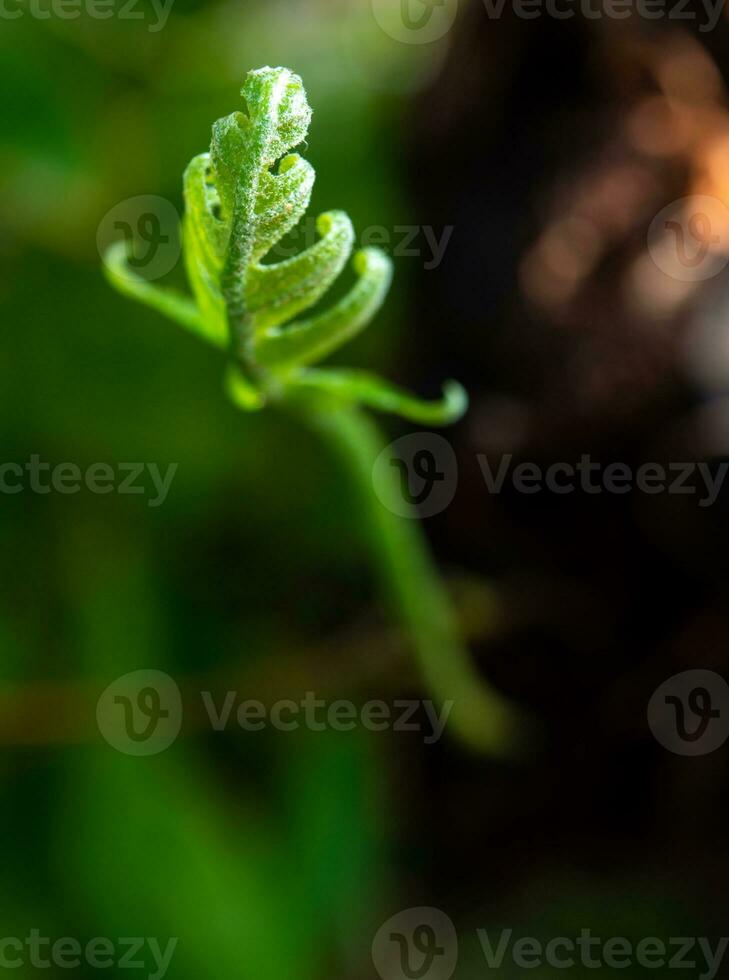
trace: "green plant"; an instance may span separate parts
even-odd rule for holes
[[[394,413],[417,423],[442,426],[458,419],[467,409],[467,395],[457,382],[446,383],[441,401],[425,402],[364,371],[312,367],[366,327],[383,302],[392,278],[391,260],[377,248],[359,251],[353,259],[358,281],[341,300],[322,313],[295,319],[317,304],[343,270],[353,250],[354,232],[348,216],[339,210],[326,213],[318,219],[319,241],[302,253],[278,264],[262,264],[271,249],[296,226],[307,210],[315,176],[313,167],[292,150],[306,139],[312,114],[301,79],[286,69],[268,67],[250,73],[242,91],[247,111],[234,113],[214,123],[210,151],[194,158],[185,172],[183,242],[187,272],[194,298],[153,285],[129,270],[125,243],[114,244],[105,259],[106,276],[119,291],[153,308],[230,354],[225,386],[235,404],[248,412],[270,406],[286,409],[328,438],[346,460],[369,516],[374,551],[391,600],[412,637],[426,683],[437,698],[455,701],[451,723],[466,741],[484,750],[505,751],[513,737],[514,711],[479,679],[461,640],[451,606],[430,559],[418,523],[400,517],[376,500],[371,490],[371,467],[384,442],[363,407]],[[393,469],[391,485],[384,491],[402,506],[397,473]]]

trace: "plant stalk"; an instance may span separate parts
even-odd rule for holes
[[[411,518],[398,516],[395,509],[388,508],[373,492],[372,471],[375,460],[386,443],[378,427],[369,416],[354,407],[341,405],[316,407],[308,404],[301,406],[306,421],[322,434],[347,466],[367,519],[371,551],[391,607],[412,640],[424,682],[433,696],[440,702],[454,702],[449,722],[463,741],[477,750],[500,756],[513,755],[521,736],[521,727],[516,708],[480,677],[462,638],[453,608],[436,569],[415,510]],[[383,490],[401,511],[403,504],[399,476],[393,468],[392,479]]]

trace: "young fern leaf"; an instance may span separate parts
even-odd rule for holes
[[[323,312],[302,316],[320,301],[345,267],[353,251],[354,231],[346,213],[331,210],[317,219],[318,241],[293,259],[269,264],[263,261],[276,244],[299,223],[308,208],[315,177],[313,167],[293,151],[307,137],[311,113],[301,79],[287,69],[266,67],[250,73],[242,91],[246,108],[214,123],[210,151],[193,158],[184,175],[185,214],[182,233],[186,269],[193,296],[189,298],[147,282],[129,270],[124,244],[113,246],[105,260],[106,277],[120,292],[162,313],[215,346],[230,351],[225,388],[237,407],[254,411],[274,402],[290,408],[341,452],[362,491],[369,517],[371,542],[390,595],[412,637],[424,677],[438,697],[456,702],[452,723],[463,739],[480,749],[500,753],[511,751],[516,718],[511,706],[480,680],[460,639],[458,627],[415,523],[397,517],[391,507],[373,506],[370,469],[379,450],[379,434],[359,406],[396,414],[418,423],[443,426],[460,418],[467,408],[467,394],[457,382],[446,383],[442,401],[423,401],[365,371],[311,367],[363,330],[382,306],[392,279],[392,261],[381,251],[370,248],[355,253],[352,264],[357,280],[345,296]],[[400,487],[393,471],[391,494]]]
[[[266,68],[250,72],[242,91],[246,112],[236,112],[214,123],[210,151],[194,158],[185,171],[183,241],[185,264],[193,300],[145,281],[126,266],[124,245],[113,246],[105,260],[106,276],[120,292],[161,312],[217,347],[229,347],[237,375],[228,372],[227,389],[239,407],[258,410],[269,401],[321,388],[328,396],[436,424],[447,424],[465,411],[465,392],[450,381],[449,395],[439,402],[424,402],[372,378],[355,374],[308,371],[309,366],[329,355],[366,328],[383,303],[392,279],[392,261],[380,250],[369,248],[355,253],[352,264],[357,280],[345,296],[325,311],[301,317],[322,299],[352,257],[355,234],[349,217],[342,211],[329,211],[317,219],[318,242],[294,257],[277,263],[265,263],[266,255],[300,222],[308,207],[315,178],[314,169],[293,150],[306,139],[312,113],[300,78],[285,68]]]

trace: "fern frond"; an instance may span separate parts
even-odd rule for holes
[[[311,367],[364,329],[383,304],[392,279],[392,262],[383,252],[369,247],[354,255],[356,282],[341,300],[300,319],[320,301],[345,268],[354,246],[354,231],[346,213],[330,210],[317,220],[319,239],[301,254],[281,262],[266,262],[270,252],[300,222],[309,205],[315,177],[313,167],[293,151],[307,136],[312,113],[300,78],[285,68],[264,68],[249,74],[243,89],[245,108],[214,123],[210,150],[192,159],[184,174],[185,213],[182,238],[191,299],[143,280],[128,267],[124,244],[112,247],[104,262],[108,279],[120,292],[164,314],[230,355],[224,384],[233,404],[249,412],[277,402],[290,407],[343,454],[365,496],[374,548],[390,593],[413,639],[425,678],[439,699],[455,701],[454,725],[464,739],[484,750],[507,752],[515,740],[517,717],[511,706],[481,681],[460,641],[458,627],[415,523],[402,519],[400,507],[374,506],[371,490],[371,468],[379,450],[379,433],[360,406],[399,415],[411,421],[437,426],[455,422],[467,409],[467,393],[455,382],[446,383],[441,401],[425,402],[365,371]],[[394,475],[388,493],[393,500],[399,486]]]
[[[124,294],[158,310],[219,347],[228,347],[237,370],[228,376],[227,389],[240,407],[257,408],[271,400],[285,398],[291,384],[300,392],[320,385],[331,395],[396,412],[408,418],[444,424],[455,416],[454,405],[464,410],[464,399],[448,402],[444,412],[426,406],[403,393],[396,397],[386,383],[354,373],[304,373],[305,369],[324,358],[362,331],[380,309],[392,281],[392,261],[381,250],[370,248],[357,252],[352,263],[357,281],[337,303],[311,316],[299,318],[318,304],[345,269],[353,249],[355,234],[349,217],[342,211],[329,211],[317,219],[318,241],[295,257],[274,263],[266,258],[307,213],[315,178],[314,168],[293,150],[307,137],[312,113],[300,78],[285,68],[265,68],[249,73],[242,92],[246,107],[214,123],[210,150],[193,158],[184,174],[185,214],[182,231],[185,265],[193,299],[154,286],[124,267],[124,253],[116,245],[106,261],[108,279]]]

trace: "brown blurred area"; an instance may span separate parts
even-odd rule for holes
[[[457,506],[428,525],[441,560],[493,578],[509,609],[504,635],[480,649],[484,673],[532,709],[544,726],[538,757],[507,774],[443,751],[438,768],[424,775],[424,796],[437,800],[429,830],[439,837],[433,873],[440,889],[457,891],[457,868],[474,861],[473,877],[508,902],[540,889],[551,902],[565,876],[585,880],[589,895],[616,882],[617,895],[662,893],[701,910],[710,929],[729,871],[727,752],[687,762],[670,756],[650,737],[645,707],[655,686],[679,671],[702,666],[724,673],[729,665],[729,532],[726,494],[703,510],[691,496],[488,494],[475,454],[540,463],[577,462],[583,453],[604,464],[712,460],[714,466],[729,453],[729,281],[725,271],[703,281],[680,281],[659,268],[648,248],[649,228],[662,209],[693,194],[729,200],[729,24],[724,16],[711,34],[675,22],[615,21],[488,19],[480,2],[470,3],[445,67],[412,114],[407,179],[422,219],[457,228],[439,275],[423,273],[416,284],[418,333],[402,356],[435,381],[443,364],[472,391],[473,411],[456,435],[461,475]],[[721,250],[727,239],[719,206],[707,247]]]

